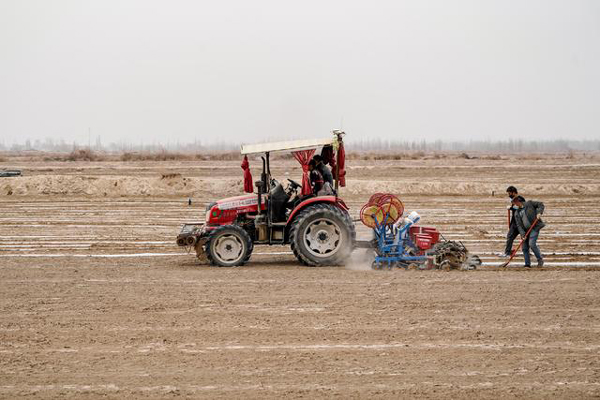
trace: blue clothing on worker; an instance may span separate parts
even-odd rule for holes
[[[534,254],[538,262],[544,259],[539,248],[537,245],[537,241],[540,230],[532,229],[527,239],[523,243],[523,249],[524,263],[527,267],[531,265],[530,254],[530,249]]]

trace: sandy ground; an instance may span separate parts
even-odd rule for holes
[[[408,210],[419,210],[424,224],[437,226],[448,239],[462,240],[472,252],[481,255],[485,264],[479,271],[370,271],[359,253],[349,268],[310,268],[300,266],[286,247],[257,247],[249,265],[240,268],[223,269],[202,265],[178,249],[173,240],[182,222],[202,219],[205,202],[240,191],[235,185],[242,173],[238,163],[24,163],[9,166],[24,168],[25,177],[0,180],[0,397],[122,398],[128,396],[151,398],[221,398],[336,397],[340,398],[463,397],[591,398],[600,396],[600,216],[597,183],[600,166],[592,160],[554,159],[533,161],[532,174],[512,163],[486,160],[356,162],[348,173],[349,187],[343,191],[354,217],[371,192],[392,188],[401,196]],[[541,234],[540,243],[548,268],[527,270],[516,267],[499,272],[493,253],[502,249],[506,220],[504,188],[515,183],[527,198],[545,201],[547,227]],[[297,165],[286,161],[275,169],[275,175],[299,178]],[[145,193],[113,184],[144,181]],[[224,180],[207,186],[188,182]],[[359,236],[368,236],[369,231],[361,226]],[[193,207],[187,207],[187,197],[192,195]],[[34,182],[49,188],[44,194]],[[86,182],[75,190],[73,182]]]

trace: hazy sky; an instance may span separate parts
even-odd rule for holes
[[[249,142],[274,138],[316,137],[342,124],[350,138],[382,137],[402,140],[540,138],[600,139],[600,1],[499,0],[447,1],[266,1],[40,0],[0,0],[0,138],[4,143],[49,137],[87,142],[88,128],[105,141],[158,142],[195,140]]]

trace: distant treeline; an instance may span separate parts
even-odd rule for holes
[[[600,140],[588,140],[584,141],[564,140],[540,141],[511,140],[501,141],[443,141],[439,140],[433,141],[399,141],[379,139],[350,141],[348,147],[357,152],[366,151],[397,151],[440,152],[448,151],[455,152],[479,152],[502,153],[519,153],[523,152],[532,153],[545,153],[579,151],[600,151]]]
[[[482,140],[460,141],[444,141],[440,140],[432,141],[402,141],[381,139],[346,140],[347,151],[358,152],[477,152],[502,153],[555,153],[575,151],[593,152],[600,151],[600,140],[559,140],[537,141],[515,140],[496,141]],[[187,143],[179,142],[163,144],[150,144],[118,143],[103,144],[98,137],[94,142],[82,143],[48,139],[23,142],[6,146],[0,140],[0,151],[23,152],[36,152],[70,153],[79,149],[89,149],[95,152],[111,154],[137,153],[148,154],[171,152],[183,154],[213,153],[224,152],[237,152],[240,147],[240,143],[225,143],[203,144],[198,141]]]
[[[22,152],[25,151],[33,152],[37,151],[55,153],[70,153],[75,150],[84,149],[92,150],[96,152],[113,154],[132,153],[146,153],[144,154],[169,152],[186,153],[215,152],[226,152],[239,150],[240,145],[235,143],[214,143],[206,146],[199,141],[190,142],[158,143],[149,144],[124,142],[104,144],[98,136],[95,141],[78,142],[80,141],[67,142],[61,139],[55,140],[51,138],[47,138],[43,140],[26,140],[20,143],[14,143],[9,146],[5,145],[0,139],[0,151]]]

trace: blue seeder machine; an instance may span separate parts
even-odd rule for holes
[[[404,208],[402,203],[396,196],[389,194],[375,194],[361,210],[360,214],[361,220],[365,225],[373,229],[374,237],[370,245],[375,251],[375,258],[372,264],[372,269],[391,269],[395,267],[421,269],[475,269],[481,262],[478,256],[468,257],[468,252],[462,243],[444,240],[440,241],[441,234],[434,227],[422,227],[417,225],[420,219],[419,213],[412,211],[403,218]]]

